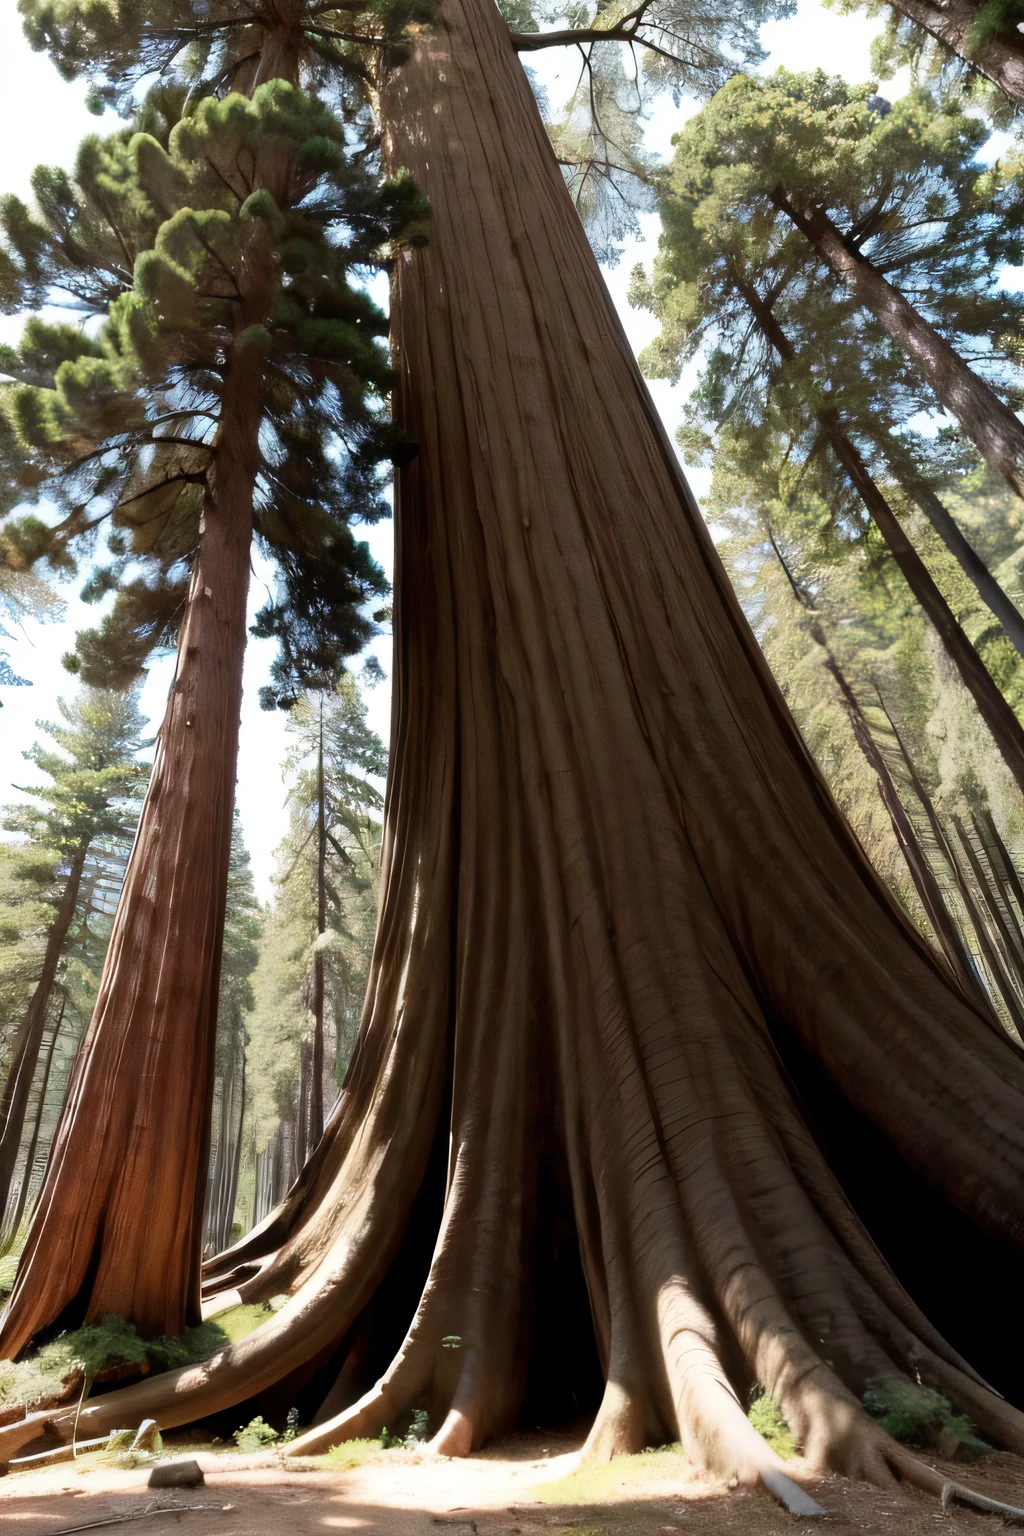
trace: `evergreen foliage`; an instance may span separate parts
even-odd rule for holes
[[[13,1031],[24,1014],[39,974],[47,931],[60,890],[59,859],[55,853],[29,844],[0,840],[0,1074],[6,1075],[10,1066]]]
[[[137,692],[85,689],[72,701],[57,701],[64,724],[40,723],[54,747],[37,743],[24,754],[50,781],[22,787],[29,800],[4,807],[4,826],[23,840],[4,856],[10,872],[0,891],[0,919],[12,936],[0,969],[0,1035],[4,1089],[0,1101],[0,1205],[7,1202],[0,1239],[4,1253],[14,1244],[41,1171],[77,1044],[92,1012],[115,907],[149,771],[137,754],[152,743],[142,739],[146,721],[139,715]],[[9,1200],[19,1150],[23,1142],[15,1197]]]
[[[47,51],[65,79],[88,77],[93,107],[111,106],[131,112],[139,83],[155,76],[164,81],[185,81],[193,91],[245,88],[266,32],[273,30],[275,20],[289,29],[301,46],[314,88],[341,91],[343,101],[360,100],[365,50],[384,50],[390,58],[400,58],[409,25],[429,21],[434,9],[426,0],[371,0],[364,4],[335,4],[328,0],[292,0],[264,18],[229,0],[50,0],[19,0],[31,46]]]
[[[270,1145],[276,1162],[275,1180],[286,1187],[305,1151],[302,1129],[308,1106],[315,1003],[315,970],[319,959],[323,979],[324,1079],[339,1086],[348,1067],[360,1021],[376,926],[381,799],[379,784],[388,769],[385,747],[366,723],[366,707],[355,681],[346,674],[331,693],[305,694],[287,718],[293,742],[283,768],[290,778],[288,831],[278,851],[274,901],[265,919],[258,965],[252,983],[256,1003],[247,1020],[245,1153],[264,1169]],[[251,1207],[260,1201],[256,1163],[249,1161],[242,1176],[250,1222],[264,1213]],[[319,805],[322,791],[324,814],[324,927],[320,933]],[[323,775],[318,774],[322,709]],[[325,1112],[334,1094],[325,1094]]]
[[[142,736],[147,721],[139,714],[137,690],[121,691],[86,687],[70,701],[57,700],[63,723],[38,722],[39,727],[51,740],[53,748],[36,743],[23,754],[50,782],[15,786],[31,800],[5,806],[3,826],[64,861],[102,840],[129,841],[148,775],[148,766],[138,760],[138,751],[153,744]]]
[[[767,79],[736,75],[679,133],[660,204],[663,229],[652,297],[664,311],[665,335],[657,350],[668,370],[706,341],[714,348],[708,389],[722,391],[730,345],[745,378],[755,384],[765,343],[741,289],[752,281],[769,309],[782,309],[797,352],[803,339],[815,338],[815,350],[803,367],[817,391],[837,397],[853,385],[860,395],[852,414],[868,417],[882,404],[886,424],[899,425],[934,399],[874,320],[864,313],[820,260],[780,203],[819,210],[840,230],[844,243],[903,293],[930,325],[1015,405],[1022,399],[1019,367],[1022,296],[999,286],[1000,267],[1021,263],[1024,207],[1016,184],[997,169],[985,170],[976,157],[990,130],[958,100],[939,100],[919,89],[891,106],[866,86],[854,87],[822,73],[795,75],[781,69]],[[741,335],[750,340],[750,357],[735,353]]]
[[[938,1392],[899,1377],[871,1385],[864,1394],[864,1404],[868,1411],[894,1439],[910,1444],[938,1449],[940,1454],[947,1456],[963,1453],[976,1455],[988,1452],[992,1448],[977,1435],[968,1417],[954,1413],[948,1400]]]
[[[206,1245],[216,1252],[229,1245],[234,1218],[246,1100],[245,1061],[247,1041],[246,1018],[256,1003],[251,979],[258,962],[263,917],[254,887],[250,860],[236,809],[228,877],[217,1025],[213,1122],[206,1220]]]
[[[57,569],[72,570],[79,551],[93,551],[101,525],[110,521],[109,560],[93,569],[82,595],[96,602],[114,590],[117,599],[97,630],[82,634],[68,664],[88,681],[130,682],[153,647],[173,641],[199,536],[203,489],[216,464],[224,355],[232,343],[240,268],[252,239],[268,241],[275,277],[264,320],[240,338],[265,381],[254,534],[281,574],[279,591],[258,617],[256,632],[280,641],[274,698],[286,703],[303,677],[335,672],[373,631],[364,605],[387,589],[384,578],[349,525],[383,515],[379,464],[404,452],[381,409],[392,379],[382,342],[387,322],[354,280],[423,209],[410,183],[379,185],[346,147],[344,130],[329,109],[280,79],[245,97],[205,98],[166,135],[146,130],[84,145],[75,179],[37,172],[37,191],[48,189],[39,220],[8,206],[6,224],[16,299],[22,307],[57,289],[90,314],[109,300],[108,316],[98,330],[30,319],[20,347],[4,351],[0,364],[11,379],[3,404],[12,429],[8,470],[26,500],[44,494],[64,515],[54,524],[28,514],[9,521],[4,533],[10,563],[27,568],[43,556]],[[285,159],[293,169],[291,196],[282,210],[253,171],[266,157]],[[124,224],[132,266],[114,262]]]
[[[871,62],[880,79],[887,80],[903,68],[908,68],[915,82],[935,81],[944,90],[961,94],[981,106],[1000,125],[1008,124],[1020,109],[1021,102],[994,83],[978,55],[986,42],[994,41],[1016,54],[1021,50],[1019,25],[1024,19],[1024,4],[1019,0],[964,0],[959,9],[973,15],[959,48],[952,47],[935,26],[928,26],[926,17],[900,5],[898,0],[825,0],[844,12],[863,10],[870,16],[882,16],[887,24],[873,41]],[[936,20],[941,18],[941,8],[936,6]]]

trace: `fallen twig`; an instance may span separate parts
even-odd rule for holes
[[[959,1505],[981,1512],[1001,1516],[1006,1525],[1024,1525],[1024,1509],[1016,1507],[988,1497],[956,1483],[948,1482],[943,1485],[941,1496],[941,1509],[947,1514],[952,1506]]]
[[[183,1512],[220,1512],[229,1511],[235,1506],[228,1504],[223,1506],[209,1505],[188,1506],[179,1504],[148,1507],[140,1511],[108,1517],[104,1519],[70,1527],[62,1527],[50,1536],[75,1536],[75,1534],[119,1523],[124,1523],[154,1515]]]

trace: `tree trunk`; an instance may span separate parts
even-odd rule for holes
[[[985,918],[979,908],[956,851],[947,835],[932,799],[919,775],[894,719],[880,693],[879,704],[887,719],[918,801],[924,811],[935,843],[946,863],[992,984],[1001,996],[1007,1016],[1020,1041],[1024,1041],[1024,1019],[1017,991],[1011,978],[1007,975],[1000,955],[992,940]]]
[[[777,187],[770,199],[811,242],[821,259],[834,270],[857,300],[873,315],[896,344],[902,348],[942,405],[958,422],[995,472],[1002,476],[1018,496],[1024,497],[1024,424],[892,284],[859,253],[849,248],[839,230],[823,210],[815,208],[805,213],[797,209],[785,191]]]
[[[231,1054],[222,1085],[216,1155],[210,1180],[205,1229],[206,1246],[214,1253],[221,1251],[230,1241],[237,1191],[245,1108],[245,1068],[244,1041],[240,1017],[235,1017]],[[236,1048],[242,1038],[240,1065]]]
[[[1024,1420],[985,1386],[901,1289],[858,1220],[804,1122],[772,1031],[804,1053],[936,1200],[1020,1251],[1024,1066],[963,995],[872,872],[803,745],[740,610],[651,403],[565,189],[527,83],[492,0],[442,0],[440,22],[381,93],[389,164],[409,166],[434,208],[430,245],[401,255],[394,274],[396,417],[421,447],[397,481],[394,709],[381,919],[361,1036],[338,1110],[283,1205],[208,1271],[211,1285],[291,1299],[257,1331],[209,1361],[84,1404],[77,1430],[85,1438],[150,1414],[165,1428],[243,1401],[333,1348],[355,1357],[377,1293],[387,1309],[423,1253],[430,1271],[393,1364],[358,1402],[292,1444],[302,1452],[391,1425],[412,1406],[429,1405],[435,1449],[459,1454],[515,1422],[529,1355],[539,1177],[576,1233],[607,1390],[588,1445],[594,1457],[677,1434],[693,1463],[748,1480],[782,1471],[742,1406],[754,1380],[774,1395],[811,1461],[884,1482],[891,1466],[937,1490],[941,1479],[886,1436],[857,1401],[868,1380],[912,1374],[948,1393],[1000,1442],[1024,1450]],[[0,1458],[37,1433],[42,1415],[0,1429]],[[917,1233],[921,1215],[912,1201],[898,1215]],[[70,1436],[72,1412],[45,1417]],[[554,1286],[541,1307],[570,1306]],[[435,1193],[434,1157],[449,1162]]]
[[[936,878],[868,721],[857,697],[829,643],[815,601],[806,587],[796,579],[774,535],[769,529],[770,542],[795,599],[811,616],[810,637],[824,652],[826,669],[836,684],[858,748],[875,776],[879,796],[889,817],[893,832],[939,947],[959,985],[983,1008],[988,1008],[988,1001],[980,984],[975,968],[956,923],[947,906]],[[998,1022],[993,1018],[992,1025],[999,1029]]]
[[[23,1176],[14,1209],[8,1218],[6,1204],[4,1208],[3,1237],[0,1246],[0,1257],[6,1256],[14,1245],[27,1207],[31,1178],[36,1157],[54,1053],[63,1021],[67,998],[66,992],[62,998],[60,1014],[53,1027],[40,1079],[38,1095],[31,1134],[26,1152]]]
[[[971,41],[978,22],[980,5],[963,0],[890,0],[892,8],[914,22],[1002,89],[1014,101],[1024,103],[1024,47],[1019,36],[1007,31],[1000,31],[976,42]]]
[[[213,483],[206,493],[203,527],[179,641],[176,670],[150,781],[114,922],[93,1017],[78,1057],[41,1194],[0,1336],[0,1357],[14,1357],[40,1329],[59,1322],[70,1327],[114,1313],[132,1321],[142,1336],[175,1335],[200,1321],[199,1281],[221,949],[234,796],[252,523],[252,497],[259,456],[260,370],[237,350],[227,365]],[[237,335],[253,318],[247,304]]]
[[[322,949],[318,943],[314,959],[313,998],[314,1030],[312,1048],[309,1123],[309,1151],[317,1145],[323,1133],[324,993],[324,961]],[[326,861],[327,841],[323,741],[323,700],[321,694],[317,772],[317,937],[321,942],[326,929]]]
[[[63,949],[75,915],[84,866],[88,851],[87,847],[81,847],[72,858],[64,890],[47,939],[40,976],[14,1041],[11,1061],[0,1102],[0,1212],[5,1211],[22,1137],[26,1112],[44,1033],[48,1009]]]
[[[897,462],[892,465],[895,476],[925,515],[931,525],[977,590],[980,597],[999,622],[1019,655],[1024,659],[1024,617],[967,539],[934,489],[924,479],[903,470]]]
[[[953,613],[889,503],[867,469],[853,441],[834,419],[826,418],[822,421],[833,451],[878,528],[914,596],[934,626],[944,648],[972,697],[1004,760],[1019,787],[1024,791],[1024,730]]]
[[[924,477],[916,472],[891,432],[884,429],[878,434],[873,422],[867,428],[876,431],[876,440],[898,481],[917,503],[981,597],[1002,625],[1015,648],[1024,658],[1024,618],[965,537],[952,516]],[[758,328],[784,364],[795,359],[795,349],[776,318],[771,305],[734,265],[729,273],[733,285],[750,310]],[[856,448],[851,443],[843,450],[851,461],[856,461],[858,490],[868,473]],[[823,421],[831,435],[836,429],[837,417]]]

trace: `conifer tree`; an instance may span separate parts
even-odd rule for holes
[[[966,85],[973,95],[983,95],[986,105],[1002,118],[1024,104],[1024,46],[1019,25],[1024,19],[1024,7],[1019,0],[843,0],[841,10],[866,9],[869,15],[885,14],[890,24],[873,45],[872,65],[886,80],[898,69],[909,64],[916,78],[936,77],[958,86]]]
[[[380,118],[390,165],[408,167],[432,204],[431,240],[393,270],[397,418],[420,446],[397,480],[395,712],[380,921],[362,1030],[340,1103],[302,1176],[261,1228],[206,1267],[210,1291],[239,1284],[248,1299],[291,1298],[261,1328],[198,1369],[175,1371],[81,1406],[80,1436],[154,1412],[166,1426],[249,1399],[318,1359],[342,1359],[330,1418],[291,1444],[296,1454],[379,1429],[424,1403],[439,1451],[462,1453],[514,1422],[528,1368],[537,1253],[551,1256],[543,1290],[548,1380],[581,1380],[593,1344],[606,1382],[587,1449],[598,1457],[676,1433],[693,1462],[769,1487],[799,1507],[791,1480],[742,1409],[755,1380],[773,1392],[810,1462],[886,1483],[894,1473],[939,1492],[940,1476],[892,1438],[859,1401],[865,1380],[929,1381],[1004,1445],[1024,1446],[1021,1415],[989,1391],[892,1277],[869,1233],[893,1249],[912,1287],[977,1361],[1006,1373],[1007,1334],[987,1335],[996,1273],[1019,1292],[1022,1066],[879,885],[813,765],[743,619],[645,391],[554,160],[507,26],[488,0],[441,0],[437,22],[413,40],[404,67],[380,71]],[[947,1266],[955,1235],[980,1252],[983,1230],[1006,1242],[1005,1269],[984,1264],[985,1301],[953,1308]],[[854,1177],[870,1145],[877,1157],[853,1212],[836,1175]],[[409,1330],[383,1375],[372,1379],[397,1310]],[[0,1428],[0,1456],[35,1436],[43,1417]],[[397,1309],[390,1286],[430,1269],[417,1302]],[[590,1338],[576,1257],[592,1300]],[[71,1438],[73,1413],[46,1416]]]
[[[313,1020],[305,1093],[300,1093],[298,1155],[300,1167],[320,1139],[324,1124],[325,1010],[330,994],[334,1042],[333,1072],[346,1066],[353,1042],[353,1017],[361,1008],[362,996],[353,996],[364,976],[351,976],[346,946],[350,898],[359,906],[372,885],[379,835],[375,835],[374,814],[382,809],[383,797],[369,778],[384,779],[387,767],[384,745],[366,723],[366,708],[353,678],[345,675],[331,694],[306,695],[291,713],[288,725],[296,738],[285,767],[298,775],[290,796],[301,841],[282,879],[282,895],[286,886],[289,905],[302,911],[308,936],[308,1004]]]
[[[102,247],[83,307],[109,295],[109,228],[118,231],[120,203],[155,234],[122,275],[131,279],[98,330],[29,320],[21,346],[5,353],[6,411],[16,446],[7,470],[26,496],[45,494],[63,513],[55,523],[32,514],[8,517],[5,535],[11,563],[69,565],[111,523],[111,561],[91,574],[86,595],[117,594],[99,629],[82,635],[69,663],[88,680],[130,681],[155,645],[177,639],[178,666],[95,1012],[68,1099],[0,1346],[14,1351],[46,1321],[118,1312],[147,1333],[176,1333],[198,1318],[198,1279],[220,953],[233,798],[250,549],[254,536],[277,563],[279,588],[257,618],[257,632],[280,641],[274,696],[287,703],[308,674],[334,673],[373,631],[366,605],[385,590],[384,579],[350,525],[382,514],[380,463],[403,452],[382,408],[392,377],[381,341],[387,322],[354,280],[423,209],[409,181],[380,184],[354,141],[359,126],[295,84],[296,62],[282,55],[249,96],[202,97],[164,136],[140,130],[107,154],[120,201],[99,218],[91,173],[99,150],[83,153],[78,184],[41,209],[43,223],[9,215],[9,277],[28,304],[46,283],[74,299],[86,261],[62,229]],[[169,1053],[166,1073],[153,1062],[154,1041]],[[59,1265],[47,1249],[52,1237],[63,1251]]]
[[[670,182],[685,199],[702,202],[702,218],[716,205],[720,219],[743,218],[760,242],[772,236],[775,224],[798,232],[808,266],[838,281],[899,349],[938,407],[947,410],[990,465],[1019,495],[1024,493],[1024,430],[1013,409],[1020,402],[1019,336],[1021,298],[998,286],[999,265],[1020,262],[1023,204],[1012,183],[982,169],[975,156],[988,131],[957,102],[937,104],[924,92],[915,93],[892,106],[873,96],[871,86],[855,88],[821,73],[794,76],[781,69],[768,80],[737,75],[679,135]]]
[[[32,995],[14,1033],[0,1101],[0,1211],[6,1206],[24,1129],[26,1112],[59,972],[74,928],[82,926],[90,871],[112,842],[130,845],[149,768],[138,761],[145,721],[138,712],[137,689],[124,692],[86,688],[71,702],[57,701],[63,723],[38,723],[55,746],[35,745],[23,755],[51,782],[22,787],[31,801],[5,807],[3,826],[21,835],[40,858],[56,858],[59,875]]]
[[[632,300],[651,308],[662,322],[662,332],[645,353],[644,366],[652,374],[674,378],[703,342],[710,350],[681,440],[693,446],[720,432],[727,460],[743,459],[746,474],[755,481],[763,464],[776,464],[798,483],[816,482],[836,526],[856,538],[858,501],[879,528],[898,566],[933,624],[1020,786],[1024,790],[1024,732],[904,528],[885,485],[895,471],[904,491],[922,506],[960,564],[1024,651],[1024,619],[966,540],[938,497],[922,441],[907,425],[928,400],[906,380],[902,359],[883,329],[866,319],[828,276],[808,273],[800,237],[772,209],[751,211],[749,182],[706,167],[707,128],[696,120],[679,137],[668,189],[663,199],[664,220],[653,281],[635,273]]]
[[[267,917],[254,986],[256,1002],[249,1024],[248,1079],[251,1084],[249,1138],[253,1159],[255,1219],[260,1220],[285,1192],[321,1137],[322,1125],[349,1065],[361,1016],[375,928],[382,796],[373,781],[386,771],[386,754],[378,737],[366,725],[366,706],[353,679],[346,675],[329,695],[322,690],[304,695],[289,716],[288,729],[296,738],[283,767],[291,779],[289,829],[278,851],[274,902]]]

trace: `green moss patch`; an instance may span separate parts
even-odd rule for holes
[[[688,1465],[681,1453],[681,1446],[677,1444],[649,1449],[639,1454],[616,1456],[606,1464],[582,1468],[562,1478],[536,1486],[531,1491],[532,1497],[542,1502],[553,1504],[584,1504],[597,1503],[621,1497],[621,1485],[681,1478],[688,1475]]]
[[[138,1377],[203,1361],[227,1345],[228,1338],[215,1322],[204,1323],[178,1336],[142,1340],[133,1325],[113,1314],[96,1324],[62,1334],[21,1362],[0,1361],[0,1406],[21,1402],[30,1405],[45,1397],[74,1394],[84,1381],[110,1382]]]

